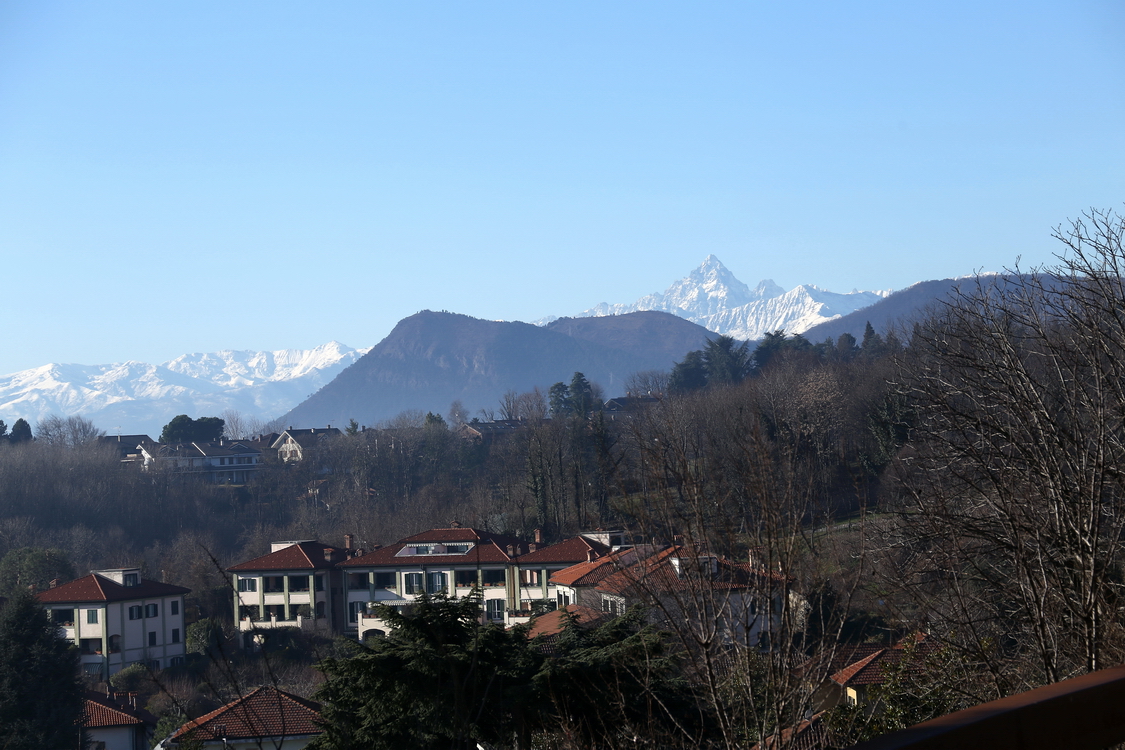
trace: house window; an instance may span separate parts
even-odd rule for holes
[[[87,624],[98,624],[98,610],[94,609],[90,609],[86,611],[87,616],[86,620]]]
[[[150,603],[145,606],[145,618],[158,617],[158,604],[154,603]]]
[[[348,606],[348,617],[350,623],[357,623],[358,621],[359,612],[366,608],[366,603],[361,601],[351,601]]]
[[[129,587],[135,586],[139,585],[139,575],[135,573],[128,573],[123,575],[124,586]]]
[[[505,570],[502,569],[498,570],[483,570],[481,575],[483,587],[499,587],[505,585]]]
[[[376,572],[374,575],[376,588],[393,589],[395,588],[395,574],[392,572]]]
[[[405,594],[418,594],[422,593],[422,573],[407,573],[403,575],[404,581]]]
[[[319,574],[315,576],[315,591],[324,591],[324,578],[323,574]]]
[[[427,579],[427,593],[432,594],[444,593],[446,589],[446,573],[442,572],[433,572],[428,574]]]
[[[238,592],[257,592],[257,578],[239,578],[237,584]]]
[[[556,595],[557,605],[559,609],[563,608],[567,606],[571,603],[571,598],[568,592],[557,591]]]
[[[157,645],[157,632],[151,630],[148,634],[148,643],[149,647]]]
[[[486,618],[490,620],[501,620],[504,618],[505,600],[497,598],[495,599],[486,599],[485,605]]]
[[[306,575],[291,575],[289,578],[289,590],[292,592],[307,592],[309,589],[309,577]]]
[[[316,619],[323,619],[325,616],[325,611],[326,609],[325,602],[319,600],[316,604]]]
[[[185,660],[183,656],[175,656],[170,659],[170,666],[180,666],[184,664]]]
[[[143,608],[139,605],[134,605],[129,607],[128,611],[129,619],[134,620],[141,619],[143,615]]]
[[[179,604],[180,604],[179,600],[173,600],[170,604],[171,609],[170,610],[170,615],[179,615]]]
[[[456,587],[473,587],[477,585],[477,574],[476,570],[458,570],[454,572],[455,584]]]

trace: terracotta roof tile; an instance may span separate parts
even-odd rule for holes
[[[238,572],[293,570],[327,569],[347,559],[347,551],[319,542],[301,542],[251,560],[230,567],[227,571]],[[326,559],[325,550],[330,550],[330,559]]]
[[[191,590],[184,587],[143,579],[138,585],[129,587],[123,586],[110,579],[97,574],[91,574],[35,595],[41,603],[60,603],[105,602],[143,599],[174,595],[188,594]]]
[[[542,547],[533,552],[529,552],[519,557],[517,562],[521,564],[558,563],[582,563],[586,561],[588,553],[591,549],[600,557],[610,553],[610,548],[600,543],[578,536],[548,546]]]
[[[434,529],[408,537],[394,544],[371,551],[359,557],[351,558],[340,564],[342,568],[354,568],[401,566],[408,565],[415,561],[420,565],[452,565],[507,564],[517,557],[507,555],[506,547],[510,544],[518,554],[520,541],[511,537],[490,534],[469,528]],[[397,555],[403,548],[422,543],[449,543],[454,542],[469,542],[475,545],[467,554],[403,556]]]
[[[173,733],[172,738],[181,740],[191,738],[204,741],[214,739],[241,739],[254,740],[268,738],[293,737],[322,734],[323,730],[318,723],[321,719],[319,703],[290,694],[271,686],[258,687],[246,695],[218,709],[185,724]]]
[[[640,557],[651,553],[651,548],[640,547],[619,550],[589,562],[579,563],[557,572],[550,576],[549,582],[557,585],[574,586],[592,586],[636,561]]]
[[[563,608],[537,617],[532,620],[531,627],[528,633],[528,638],[557,635],[564,631],[567,613],[577,625],[587,627],[595,626],[605,619],[605,615],[596,609],[576,604],[571,604]]]
[[[855,661],[830,676],[831,680],[845,686],[881,684],[886,680],[887,671],[901,663],[907,656],[907,649],[912,648],[906,670],[915,674],[921,673],[925,666],[926,658],[938,650],[940,646],[920,633],[908,637],[891,647],[883,647]]]
[[[126,704],[122,704],[102,694],[87,690],[84,711],[81,721],[81,726],[85,728],[100,728],[149,724],[154,726],[157,722],[157,718],[143,709],[138,709]]]
[[[758,588],[768,581],[786,581],[784,575],[765,570],[748,563],[735,563],[716,556],[704,555],[683,546],[674,546],[652,555],[629,567],[621,569],[606,577],[596,586],[598,590],[618,594],[628,594],[640,585],[665,591],[692,590],[698,588],[700,581],[706,579],[708,589],[734,591]],[[706,576],[696,575],[678,575],[673,563],[673,558],[678,558],[684,563],[691,565],[700,557],[715,559],[717,571]]]

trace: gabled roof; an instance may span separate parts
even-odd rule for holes
[[[324,428],[307,428],[295,429],[291,428],[284,431],[273,440],[271,447],[276,449],[290,438],[303,448],[315,447],[323,440],[330,437],[337,437],[343,434],[340,429],[328,426]]]
[[[600,543],[581,536],[576,536],[546,547],[540,547],[533,552],[528,552],[517,559],[517,563],[524,564],[568,563],[573,564],[587,561],[589,552],[593,551],[598,558],[610,553],[610,548]]]
[[[157,455],[162,458],[175,457],[213,457],[236,456],[249,456],[261,454],[261,450],[250,446],[248,441],[233,441],[221,440],[209,442],[203,441],[162,444],[157,443],[149,444],[142,444],[144,450],[151,455]]]
[[[829,679],[843,686],[854,686],[880,684],[886,681],[887,671],[901,663],[909,652],[910,661],[904,666],[909,673],[919,674],[924,668],[926,658],[938,650],[939,645],[928,639],[922,632],[901,641],[893,646],[879,648],[858,659],[831,675]]]
[[[258,687],[246,695],[220,708],[183,725],[170,738],[176,740],[192,739],[203,741],[216,739],[247,740],[315,735],[323,733],[323,728],[318,725],[320,718],[320,705],[313,701],[290,694],[271,686]]]
[[[560,634],[565,628],[568,616],[577,625],[581,627],[594,627],[607,618],[602,612],[586,606],[575,604],[570,604],[563,608],[535,617],[528,632],[528,638],[534,638],[538,636],[551,636]]]
[[[274,571],[291,570],[311,570],[328,569],[347,559],[347,550],[336,548],[323,543],[315,542],[300,542],[276,551],[230,567],[227,571],[234,572]]]
[[[127,703],[123,704],[101,693],[93,691],[86,691],[84,712],[79,724],[85,729],[141,725],[156,725],[158,719],[146,710],[133,707]]]
[[[630,565],[642,557],[653,553],[656,549],[648,545],[624,549],[602,556],[592,561],[576,564],[550,575],[549,582],[554,584],[575,587],[594,586],[607,577]]]
[[[36,598],[42,603],[78,603],[123,601],[144,599],[175,595],[189,594],[191,590],[180,586],[142,579],[138,585],[126,587],[98,574],[91,574],[86,576],[37,594]]]
[[[694,590],[699,588],[701,581],[705,581],[708,589],[733,591],[754,589],[769,581],[783,582],[787,579],[784,575],[763,570],[748,563],[735,563],[720,557],[703,553],[691,547],[677,545],[666,549],[605,577],[597,586],[597,590],[615,594],[627,594],[635,591],[638,586],[659,591]],[[712,573],[699,573],[697,567],[702,560],[714,563],[716,570]],[[675,566],[676,559],[689,572],[682,576],[677,573]]]

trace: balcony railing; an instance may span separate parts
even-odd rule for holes
[[[947,715],[855,746],[854,750],[943,750],[957,748],[988,748],[992,750],[1103,750],[1125,741],[1125,665],[1074,678]]]

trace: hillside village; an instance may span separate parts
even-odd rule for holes
[[[0,640],[35,622],[58,671],[46,683],[62,696],[73,682],[77,724],[106,748],[166,747],[682,747],[841,748],[986,702],[1021,718],[1031,703],[1050,725],[1083,731],[1040,691],[1117,679],[1112,668],[1125,652],[1116,608],[1123,531],[1120,420],[1104,418],[1123,405],[1125,332],[1104,330],[1123,297],[1119,281],[1092,288],[1096,269],[1081,255],[1056,274],[981,278],[913,327],[815,342],[778,331],[751,346],[720,335],[683,357],[667,372],[637,372],[613,399],[580,372],[543,388],[505,394],[492,412],[471,417],[455,402],[446,414],[406,412],[384,423],[289,427],[251,437],[229,435],[220,417],[179,415],[159,435],[104,435],[79,418],[15,425],[0,446],[0,595]]]

